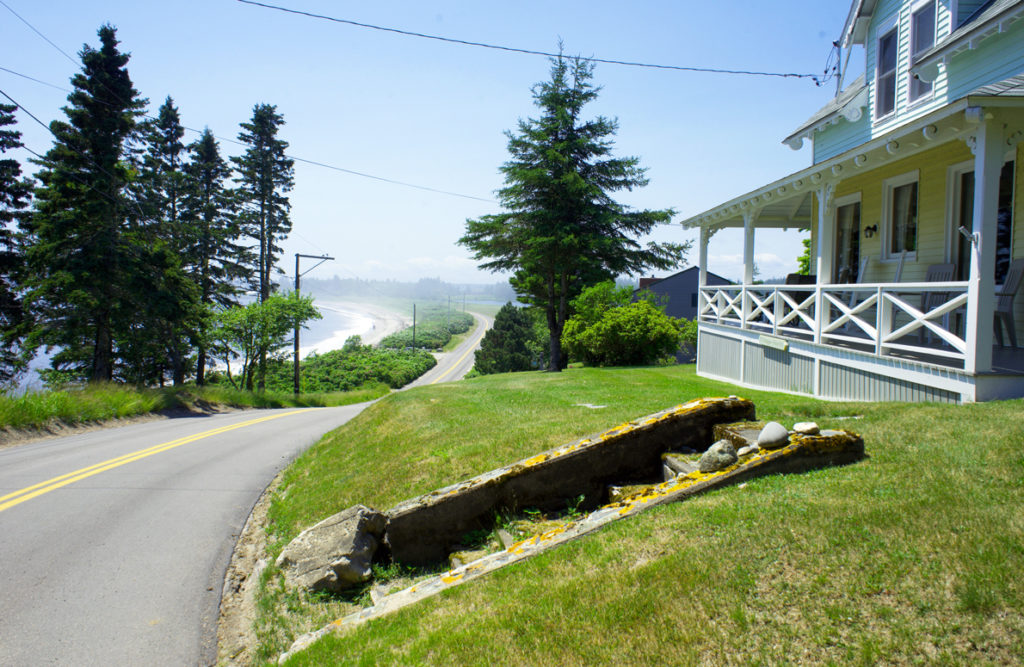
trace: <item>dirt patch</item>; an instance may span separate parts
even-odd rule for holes
[[[146,422],[184,417],[232,412],[245,408],[235,408],[223,405],[215,405],[199,400],[191,409],[179,408],[123,418],[83,423],[69,424],[59,420],[53,420],[41,427],[25,429],[0,428],[0,450],[32,442],[66,436]]]
[[[253,664],[253,650],[257,642],[253,626],[256,615],[256,595],[258,591],[260,575],[266,566],[266,535],[263,529],[273,494],[283,477],[279,473],[258,500],[249,516],[237,541],[226,573],[223,587],[217,631],[218,666],[247,666]]]

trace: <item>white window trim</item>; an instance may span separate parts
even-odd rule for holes
[[[946,225],[946,261],[955,261],[956,248],[959,236],[958,216],[962,194],[959,183],[961,174],[975,171],[975,164],[974,159],[951,165],[947,169]],[[1009,149],[1004,156],[1003,166],[1016,160],[1016,149]],[[1016,212],[1017,190],[1015,186],[1012,194],[1014,210]],[[1016,231],[1011,237],[1011,257],[1013,257],[1014,243],[1016,236]],[[1015,174],[1020,165],[1015,164]]]
[[[957,224],[962,194],[959,184],[960,177],[965,173],[974,171],[975,165],[973,159],[948,166],[947,173],[946,230],[946,262],[957,261],[955,256],[959,233]]]
[[[854,204],[860,204],[860,229],[859,233],[863,234],[864,223],[862,197],[862,192],[858,191],[841,197],[837,197],[834,201],[832,217],[833,237],[834,241],[838,238],[838,212],[840,208]],[[833,256],[832,261],[833,271],[835,270],[837,249],[834,242],[831,250]],[[861,250],[863,259],[863,244]]]
[[[913,51],[916,35],[917,23],[914,18],[918,12],[929,5],[933,5],[933,47],[938,41],[939,0],[920,0],[911,6],[908,17],[909,27],[909,36],[907,54],[907,98],[909,107],[913,107],[932,99],[934,95],[935,82],[932,82],[928,92],[915,98],[911,96],[913,85],[914,77],[910,69],[914,64],[914,55]]]
[[[875,34],[874,65],[874,104],[873,115],[875,123],[883,123],[895,117],[898,106],[899,78],[899,44],[900,40],[899,27],[899,15],[897,14],[885,21],[880,23]],[[893,110],[883,115],[878,115],[880,59],[881,52],[880,43],[883,38],[887,36],[892,32],[896,32],[896,58],[894,74],[894,89]]]
[[[916,261],[917,255],[917,249],[920,245],[921,217],[921,204],[922,194],[920,184],[919,170],[915,170],[887,179],[883,180],[883,199],[882,222],[880,231],[883,235],[881,246],[881,262],[895,262],[899,259],[893,252],[891,246],[891,236],[893,193],[896,188],[913,183],[918,183],[917,202],[917,240],[914,251],[904,253],[905,255],[904,261]]]

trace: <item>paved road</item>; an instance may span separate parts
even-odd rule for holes
[[[493,318],[480,313],[472,312],[476,322],[476,327],[468,337],[453,351],[435,355],[438,359],[438,364],[432,369],[416,380],[402,388],[404,389],[458,380],[465,376],[473,367],[475,360],[474,352],[478,349],[486,331],[493,326]]]
[[[336,408],[265,410],[147,422],[32,443],[0,450],[0,665],[208,665],[216,660],[216,623],[224,574],[236,539],[255,501],[277,472],[324,433],[356,416],[367,404]]]

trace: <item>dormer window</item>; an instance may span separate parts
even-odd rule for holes
[[[896,103],[896,83],[898,32],[898,26],[893,25],[892,29],[879,36],[876,57],[875,118],[881,118],[894,112]]]
[[[910,64],[913,65],[917,57],[929,49],[935,44],[936,23],[936,10],[934,0],[928,0],[927,2],[917,5],[911,15],[911,45]],[[909,90],[909,100],[913,102],[932,93],[932,84],[911,76]]]

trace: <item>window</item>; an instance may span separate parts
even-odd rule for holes
[[[914,11],[911,16],[911,64],[913,64],[918,55],[931,48],[935,43],[936,21],[936,14],[935,1],[931,0]],[[932,84],[911,76],[909,90],[909,100],[912,102],[932,93]]]
[[[855,283],[860,281],[860,260],[859,243],[861,230],[860,225],[860,207],[859,194],[848,198],[849,204],[837,200],[836,217],[836,236],[835,260],[833,264],[833,283]]]
[[[896,81],[898,28],[895,26],[879,38],[876,53],[876,79],[875,102],[875,117],[880,118],[895,112],[896,100]]]
[[[954,169],[955,207],[954,228],[952,232],[953,246],[952,256],[957,265],[956,280],[968,280],[970,273],[970,263],[973,257],[970,243],[956,230],[961,226],[974,232],[973,212],[975,181],[971,163],[965,163],[962,168]],[[1004,282],[1011,261],[1013,234],[1013,199],[1015,163],[1011,160],[1004,163],[1000,175],[997,213],[995,273],[995,282],[998,286]]]
[[[918,175],[916,171],[886,181],[884,186],[885,198],[884,221],[885,257],[891,259],[903,253],[911,255],[916,252],[918,220]]]

